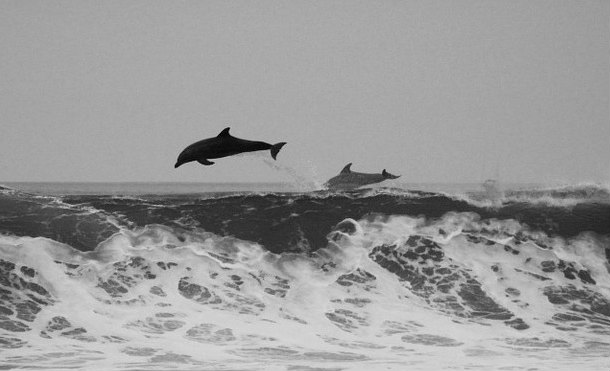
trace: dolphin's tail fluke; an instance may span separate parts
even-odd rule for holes
[[[400,177],[400,175],[397,176],[387,172],[385,169],[383,169],[382,174],[383,177],[387,179],[396,179]]]
[[[271,155],[274,160],[276,160],[276,157],[281,148],[287,143],[285,142],[282,142],[272,145],[270,151],[271,151]]]

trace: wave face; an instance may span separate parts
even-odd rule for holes
[[[492,205],[444,194],[380,189],[337,194],[326,192],[269,194],[148,195],[132,197],[90,195],[45,197],[4,189],[0,191],[0,368],[188,369],[199,370],[248,369],[326,370],[349,369],[492,369],[507,365],[514,368],[605,369],[610,341],[610,202],[578,192],[579,200],[562,203],[548,200],[565,196],[551,193],[510,195],[501,203]]]

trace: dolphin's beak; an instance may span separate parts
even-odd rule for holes
[[[177,163],[174,165],[174,168],[177,168],[183,164],[179,162],[175,162]]]

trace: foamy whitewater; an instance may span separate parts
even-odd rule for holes
[[[50,369],[191,370],[491,370],[608,370],[610,366],[610,195],[605,187],[588,185],[550,189],[507,191],[502,199],[487,200],[480,196],[391,189],[368,189],[341,193],[317,192],[215,192],[113,195],[87,194],[53,196],[34,194],[5,187],[0,191],[0,368]]]

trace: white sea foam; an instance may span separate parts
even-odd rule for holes
[[[27,294],[53,302],[42,306],[32,321],[9,318],[27,325],[30,330],[23,332],[0,329],[0,340],[16,347],[4,346],[0,363],[4,367],[78,368],[109,369],[169,368],[179,364],[179,369],[306,369],[310,367],[349,369],[490,369],[502,367],[552,369],[599,369],[608,364],[605,355],[609,349],[610,321],[603,315],[603,298],[610,298],[610,282],[604,248],[608,243],[592,233],[566,240],[531,232],[515,221],[480,221],[474,213],[451,213],[436,221],[403,216],[373,217],[357,221],[346,218],[329,237],[329,246],[312,254],[272,254],[256,243],[197,230],[188,232],[158,225],[132,230],[123,229],[90,252],[83,253],[50,239],[8,236],[0,236],[0,258],[16,265],[6,276],[12,284],[12,302],[28,302]],[[520,330],[505,320],[476,315],[477,308],[463,290],[479,295],[478,304],[490,299],[529,327]],[[568,276],[559,269],[544,271],[545,264],[570,263],[575,272],[586,271],[595,285]],[[417,281],[426,267],[442,273],[435,283]],[[48,298],[23,287],[19,279],[38,284],[49,292]],[[551,303],[549,290],[561,290],[554,300],[564,299],[572,304]],[[560,322],[557,317],[568,313],[578,320]],[[32,268],[38,273],[32,278],[24,267]],[[408,267],[404,257],[416,254]],[[600,313],[591,313],[591,305],[597,305]],[[576,312],[570,305],[587,309]],[[587,352],[595,347],[599,354]],[[427,255],[438,254],[436,260]]]

